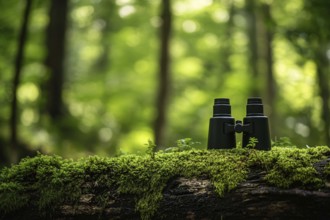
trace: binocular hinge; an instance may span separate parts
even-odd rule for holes
[[[242,146],[247,148],[249,142],[252,137],[258,140],[255,144],[255,149],[262,150],[271,150],[271,143],[269,130],[268,117],[264,115],[263,110],[263,106],[261,98],[257,97],[253,98],[248,98],[246,108],[246,116],[242,121],[238,120],[236,121],[231,115],[231,111],[230,100],[227,98],[218,98],[214,100],[213,112],[213,116],[210,120],[209,128],[208,145],[208,149],[230,149],[236,147],[236,137],[235,133],[243,133],[242,138]]]
[[[242,132],[251,134],[253,131],[252,127],[253,127],[251,123],[246,124],[242,124],[242,121],[237,120],[235,124],[225,123],[224,124],[224,133],[227,134],[235,132],[238,133],[242,133]]]
[[[254,132],[252,130],[252,124],[248,123],[249,124],[242,124],[242,121],[238,121],[240,120],[236,121],[236,123],[234,127],[235,132],[238,133],[244,132],[245,133],[250,133]]]

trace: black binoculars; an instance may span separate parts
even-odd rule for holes
[[[248,98],[247,102],[246,111],[246,117],[244,117],[243,121],[236,121],[231,115],[231,109],[230,102],[228,98],[218,98],[214,100],[213,112],[213,116],[210,120],[209,128],[208,143],[208,149],[230,149],[236,147],[236,141],[235,132],[239,133],[243,132],[242,147],[249,147],[249,144],[253,146],[254,149],[263,150],[271,150],[271,145],[268,121],[268,117],[264,115],[263,110],[263,106],[261,98]]]

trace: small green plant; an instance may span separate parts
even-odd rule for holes
[[[192,141],[192,138],[184,138],[176,141],[176,146],[174,147],[167,148],[166,147],[165,152],[179,152],[192,150],[194,145],[199,144],[201,143],[199,142]]]
[[[193,143],[192,138],[183,138],[185,139],[180,139],[176,141],[177,145],[177,147],[178,147],[180,151],[190,150],[194,147],[192,146],[196,144],[199,142],[194,142]]]
[[[256,162],[267,171],[270,169],[267,167],[267,163],[265,163],[264,159],[265,158],[261,156],[260,152],[258,152],[255,148],[258,142],[258,139],[255,137],[250,137],[248,144],[246,146],[249,150],[250,148],[250,154],[249,152],[250,158],[253,157],[254,157]]]
[[[275,146],[278,147],[296,147],[292,142],[290,138],[288,137],[279,137],[278,139],[276,136],[274,142],[272,139],[272,146],[275,147]]]
[[[248,144],[245,146],[250,149],[254,149],[255,148],[257,143],[258,143],[258,139],[255,137],[250,137]]]
[[[155,153],[157,145],[151,140],[149,139],[147,144],[144,144],[148,146],[147,147],[146,153],[153,159],[155,158]]]

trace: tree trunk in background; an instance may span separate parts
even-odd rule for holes
[[[10,136],[11,134],[10,140],[11,144],[10,145],[11,149],[8,149],[6,153],[7,153],[11,162],[16,162],[18,159],[19,146],[18,145],[17,123],[18,115],[18,108],[17,91],[20,81],[21,71],[23,62],[24,50],[27,38],[27,34],[28,26],[29,21],[31,12],[32,0],[26,0],[26,4],[22,24],[20,29],[17,52],[15,60],[15,69],[13,81],[12,86],[12,97],[11,106],[10,129]]]
[[[160,30],[160,49],[159,68],[158,91],[156,103],[156,107],[157,111],[156,116],[154,123],[154,135],[155,143],[158,147],[162,145],[164,140],[164,133],[166,122],[166,113],[167,109],[170,83],[170,74],[169,70],[170,60],[170,53],[169,55],[170,47],[170,38],[172,21],[171,4],[170,0],[162,0],[162,9],[161,16],[162,24]]]
[[[51,118],[55,119],[61,116],[61,112],[63,104],[62,95],[62,91],[64,76],[65,45],[66,33],[67,22],[68,0],[52,0],[51,3],[49,15],[49,22],[47,30],[46,45],[48,53],[46,59],[46,65],[49,69],[50,75],[48,81],[48,92],[49,92],[47,100],[47,111],[51,117]]]
[[[324,125],[325,140],[327,145],[330,146],[330,117],[329,112],[330,114],[329,100],[330,96],[329,83],[329,72],[327,71],[329,68],[329,63],[325,55],[325,52],[323,48],[327,48],[325,47],[320,47],[318,51],[316,56],[317,58],[315,62],[316,62],[317,66],[317,77],[318,81],[319,91],[322,101],[322,112],[321,112]]]
[[[265,99],[265,103],[269,110],[269,114],[271,130],[273,134],[276,133],[275,128],[276,115],[275,102],[275,83],[273,69],[273,52],[272,47],[274,22],[273,22],[270,10],[270,5],[265,3],[259,4],[256,1],[252,0],[246,2],[246,9],[248,16],[247,20],[248,22],[249,52],[249,57],[248,61],[252,75],[250,95],[263,97]]]
[[[118,7],[115,1],[103,1],[99,3],[99,8],[98,17],[94,18],[96,22],[101,22],[102,27],[99,30],[101,34],[99,44],[102,45],[102,51],[97,58],[96,58],[92,69],[100,76],[98,76],[102,81],[100,85],[103,89],[103,93],[99,98],[102,103],[109,103],[113,94],[113,88],[109,87],[109,78],[110,81],[114,78],[108,74],[111,70],[112,66],[112,61],[117,58],[111,56],[112,50],[112,46],[113,42],[112,38],[115,33],[119,31],[118,22],[119,24],[120,20],[118,13]],[[108,153],[111,155],[115,155],[118,150],[119,143],[119,139],[116,135],[116,138],[111,138],[111,147],[108,148]],[[103,105],[99,113],[101,117],[108,117],[108,112],[107,105]],[[94,145],[87,146],[87,149],[92,152],[95,151],[94,147]]]
[[[272,50],[273,35],[274,23],[271,14],[270,5],[263,2],[262,7],[263,23],[264,35],[264,39],[265,41],[263,49],[264,49],[265,70],[266,78],[266,90],[265,88],[266,96],[266,101],[265,103],[271,108],[269,118],[271,123],[270,124],[272,134],[276,134],[275,126],[276,118],[276,108],[275,104],[276,94],[276,84],[274,79],[273,62],[274,62],[273,57],[273,48]]]
[[[248,64],[252,75],[252,79],[250,83],[250,95],[253,96],[260,96],[260,89],[261,89],[259,85],[260,77],[260,73],[258,65],[259,61],[259,56],[258,51],[259,53],[258,36],[259,36],[257,26],[257,5],[255,1],[256,0],[248,0],[250,1],[246,1],[246,7],[245,7],[247,14],[247,18],[248,28],[247,32],[249,41],[248,46],[249,51],[248,54]]]
[[[102,51],[96,59],[94,64],[93,65],[93,69],[95,69],[97,73],[98,72],[104,74],[102,75],[106,75],[106,73],[111,67],[111,60],[112,62],[110,50],[111,51],[112,42],[111,38],[113,34],[114,33],[119,30],[118,25],[119,19],[121,19],[115,16],[119,16],[117,14],[118,8],[115,1],[101,1],[99,7],[99,13],[98,11],[99,16],[95,18],[94,17],[95,21],[100,20],[97,22],[104,22],[104,24],[100,24],[104,27],[100,28],[101,36],[100,43],[102,46]]]

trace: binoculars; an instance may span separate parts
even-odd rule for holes
[[[247,102],[246,111],[246,117],[244,117],[243,121],[236,121],[231,115],[231,109],[230,102],[228,98],[218,98],[214,100],[213,112],[213,116],[210,120],[209,128],[208,141],[208,149],[230,149],[236,147],[236,140],[235,133],[239,133],[243,132],[242,147],[248,147],[250,143],[254,149],[263,150],[271,150],[271,145],[268,121],[268,117],[264,115],[263,110],[263,106],[261,98],[248,98]]]

